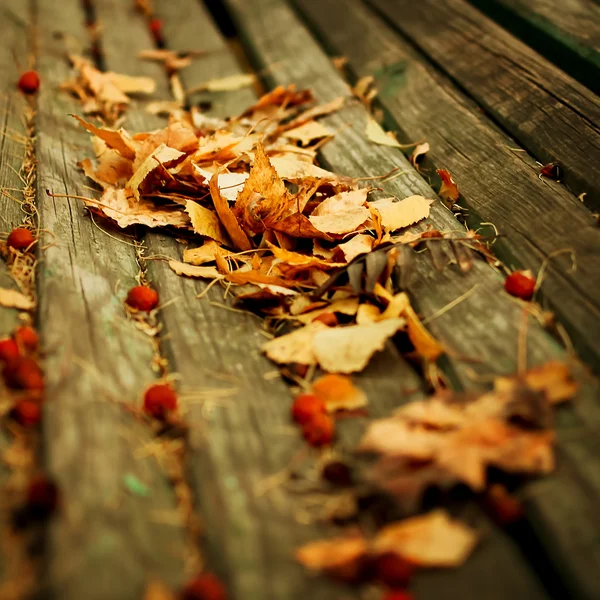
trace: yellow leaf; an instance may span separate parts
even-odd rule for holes
[[[386,133],[378,123],[372,118],[368,116],[366,127],[366,134],[368,139],[373,143],[386,146],[402,148],[401,144],[396,139],[391,132]]]
[[[32,299],[18,291],[5,288],[0,288],[0,306],[8,308],[15,308],[19,310],[30,310],[34,308],[35,304]]]
[[[419,195],[414,195],[397,202],[392,198],[384,199],[369,203],[370,207],[377,210],[381,216],[383,228],[389,231],[394,231],[411,225],[421,220],[429,217],[430,211],[430,206],[434,200],[427,199]]]
[[[403,310],[407,320],[407,330],[409,338],[418,353],[424,358],[431,361],[435,361],[439,356],[445,352],[444,348],[427,330],[420,321],[410,305]]]
[[[214,212],[193,201],[187,201],[185,209],[189,216],[195,233],[208,237],[221,243],[227,245],[229,241],[221,225],[218,215]]]
[[[210,267],[194,266],[178,261],[171,260],[168,264],[171,269],[178,275],[180,275],[194,278],[213,279],[222,279],[223,277],[215,267]]]

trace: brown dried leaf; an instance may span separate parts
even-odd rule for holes
[[[184,250],[183,259],[185,263],[198,266],[210,262],[216,261],[216,256],[219,255],[226,257],[230,256],[234,254],[220,247],[221,246],[211,239],[204,242],[203,246],[196,248],[187,248]]]
[[[291,333],[272,339],[262,346],[268,358],[279,364],[284,364],[295,363],[307,365],[314,365],[318,363],[313,348],[313,340],[317,333],[328,327],[320,322],[311,323]]]
[[[476,546],[478,539],[476,532],[458,521],[451,519],[447,512],[440,509],[425,515],[412,518],[388,525],[378,532],[373,541],[372,548],[375,553],[382,553],[393,552],[415,564],[424,567],[457,567],[463,564]]]
[[[107,72],[103,74],[107,81],[118,89],[118,90],[127,95],[140,94],[150,95],[156,90],[156,83],[153,79],[146,77],[132,76],[111,72]]]
[[[338,245],[338,247],[342,252],[346,261],[350,262],[359,255],[367,253],[372,250],[375,239],[368,235],[360,234],[355,236],[347,242]]]
[[[227,200],[221,195],[218,182],[220,174],[218,170],[211,178],[209,187],[213,202],[222,224],[227,231],[235,247],[240,250],[244,251],[252,249],[252,244],[242,229],[233,212],[229,207]]]
[[[383,348],[388,338],[405,326],[406,322],[402,319],[392,319],[368,325],[355,325],[344,327],[328,328],[317,333],[312,341],[315,357],[323,369],[330,372],[347,373],[362,371],[366,366],[374,353]]]
[[[330,129],[315,121],[309,121],[293,129],[290,129],[283,133],[283,136],[290,139],[299,141],[302,146],[307,146],[313,141],[322,139],[333,135],[333,133]]]
[[[400,148],[402,147],[395,137],[392,132],[385,132],[379,124],[372,117],[368,117],[365,132],[368,139],[373,143],[381,145]]]
[[[317,571],[324,571],[336,575],[343,575],[346,580],[359,572],[361,560],[367,555],[368,549],[367,541],[361,536],[335,538],[328,540],[320,540],[304,545],[296,551],[296,559],[306,568]]]
[[[109,148],[116,150],[124,157],[130,159],[134,159],[136,150],[135,144],[127,132],[122,128],[117,131],[103,128],[99,128],[87,122],[77,115],[71,115],[89,132],[103,140]]]
[[[101,212],[106,216],[113,220],[122,228],[137,224],[145,225],[152,228],[169,226],[189,229],[190,221],[188,216],[182,209],[161,207],[150,201],[143,199],[137,201],[124,190],[111,187],[105,190],[98,202],[92,201],[85,201],[88,207]]]
[[[142,162],[128,182],[126,187],[131,190],[136,199],[140,200],[140,196],[139,187],[147,176],[156,169],[180,158],[184,153],[180,151],[161,144]]]
[[[407,330],[409,338],[419,355],[430,361],[434,361],[445,352],[444,348],[429,332],[422,324],[414,311],[408,304],[404,309],[404,314],[407,320]]]
[[[425,142],[417,145],[411,154],[410,159],[411,164],[417,168],[418,168],[418,164],[424,155],[429,152],[430,148],[429,143]]]
[[[224,276],[220,274],[215,267],[210,267],[194,266],[178,261],[172,260],[168,262],[169,266],[177,275],[195,278],[210,279],[223,279]]]
[[[250,174],[237,198],[234,212],[246,229],[254,233],[260,233],[267,227],[278,221],[282,215],[288,211],[293,203],[293,198],[287,190],[284,183],[279,177],[270,162],[265,152],[263,145],[259,142],[255,152],[254,161]]]
[[[362,225],[369,219],[370,213],[368,208],[364,205],[366,201],[368,189],[342,192],[326,199],[311,213],[309,220],[315,228],[324,233],[338,235],[349,233],[354,231]]]
[[[442,184],[438,193],[441,199],[451,206],[457,201],[460,195],[457,184],[454,181],[450,173],[445,169],[437,169],[437,173],[440,177],[442,181]]]
[[[328,412],[334,412],[340,410],[354,410],[364,407],[369,403],[365,393],[354,385],[351,378],[347,376],[336,374],[327,374],[315,380],[312,385],[311,392],[323,400]]]

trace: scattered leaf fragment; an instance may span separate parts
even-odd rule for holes
[[[370,142],[380,145],[401,148],[402,146],[391,132],[385,132],[381,126],[372,117],[368,117],[366,127],[366,135]]]
[[[445,169],[437,169],[437,173],[440,177],[442,181],[442,184],[438,193],[441,199],[446,202],[447,205],[451,206],[458,200],[460,193],[457,185],[454,181],[450,173]]]
[[[8,308],[14,308],[27,311],[33,309],[35,305],[33,300],[19,291],[6,288],[0,288],[0,306]]]
[[[338,374],[326,374],[315,381],[312,386],[311,390],[313,394],[322,399],[328,412],[334,412],[338,410],[347,410],[351,411],[366,406],[368,402],[366,394],[354,385],[350,377]]]

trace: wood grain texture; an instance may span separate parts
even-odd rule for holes
[[[149,261],[149,272],[163,299],[176,301],[161,312],[165,327],[164,348],[172,366],[182,378],[183,392],[213,392],[215,401],[206,400],[207,407],[191,405],[188,419],[192,425],[191,446],[191,475],[199,511],[204,521],[207,562],[225,579],[234,598],[302,598],[309,594],[318,598],[354,598],[354,593],[339,588],[324,580],[313,580],[292,560],[293,552],[300,543],[325,534],[322,527],[301,525],[295,518],[306,510],[306,500],[277,487],[268,495],[257,495],[257,488],[265,479],[288,465],[289,461],[303,446],[294,427],[289,424],[289,389],[277,378],[265,378],[264,374],[273,374],[273,366],[260,354],[260,347],[265,340],[259,321],[250,315],[231,312],[210,302],[223,303],[221,290],[214,289],[201,302],[194,297],[205,285],[175,276],[163,261]],[[197,60],[181,74],[185,88],[194,87],[206,79],[237,73],[239,68],[204,11],[188,2],[177,1],[157,5],[168,45],[175,50],[190,49],[195,40],[203,39],[212,53]],[[373,416],[385,414],[420,387],[420,382],[391,347],[358,379],[371,398]],[[419,590],[434,598],[442,586],[453,586],[458,594],[474,588],[468,577],[483,565],[495,562],[499,556],[517,570],[519,558],[506,537],[495,531],[492,539],[458,581],[455,573],[442,574],[439,578],[424,577],[418,581]],[[202,99],[213,102],[213,114],[226,115],[239,112],[253,100],[253,94],[247,90],[229,94],[207,95]],[[180,257],[182,247],[167,235],[149,234],[146,239],[150,254]],[[352,447],[362,427],[356,422],[341,425],[341,447]],[[476,509],[470,516],[489,531],[489,524]],[[533,578],[526,589],[534,595],[542,595]],[[143,124],[146,115],[130,113],[132,123]],[[513,589],[521,591],[523,583],[519,580]],[[198,37],[198,23],[202,23],[202,36]],[[131,22],[126,29],[137,30]]]
[[[224,579],[233,598],[303,598],[309,593],[317,598],[350,598],[356,595],[325,581],[314,581],[293,560],[294,549],[303,542],[325,534],[321,527],[298,524],[295,516],[306,510],[306,501],[278,487],[264,496],[256,491],[270,476],[283,470],[303,446],[296,428],[289,423],[290,390],[259,350],[266,339],[259,320],[255,316],[227,310],[221,289],[213,289],[202,301],[195,298],[207,285],[176,276],[164,261],[148,261],[149,274],[167,305],[160,315],[165,327],[164,350],[173,369],[180,375],[183,396],[192,398],[200,392],[208,397],[202,405],[191,403],[186,417],[191,426],[190,452],[190,474],[199,514],[203,518],[207,564]],[[239,73],[240,68],[208,16],[199,5],[180,0],[157,5],[158,14],[164,22],[165,37],[169,47],[176,50],[197,49],[210,51],[181,73],[185,88],[195,87],[207,79]],[[400,360],[392,347],[359,381],[375,400],[373,411],[383,415],[421,386],[420,382],[410,368]],[[205,94],[201,99],[213,103],[213,114],[223,116],[239,113],[256,98],[250,89],[226,94]],[[150,255],[181,258],[182,246],[168,235],[149,233],[145,239]],[[342,445],[358,434],[356,423],[341,427]],[[148,124],[148,116],[139,110],[130,114],[132,124],[141,127]],[[129,21],[125,29],[137,32],[129,38],[140,43],[144,35],[135,22]],[[135,69],[133,62],[121,59],[122,69]],[[383,375],[391,371],[396,372],[393,377]],[[131,48],[131,57],[139,50]]]
[[[550,0],[469,0],[476,6],[525,42],[596,93],[600,92],[600,7],[595,0],[566,0],[558,5]]]
[[[138,421],[125,407],[139,402],[143,388],[155,378],[150,365],[154,353],[149,340],[126,318],[122,303],[128,289],[134,284],[138,268],[129,238],[114,231],[110,236],[95,225],[78,200],[46,197],[45,189],[58,193],[92,195],[87,181],[75,163],[93,152],[89,138],[67,114],[80,112],[80,107],[57,88],[70,75],[64,52],[87,42],[80,4],[76,0],[58,3],[39,3],[37,17],[41,27],[39,68],[44,84],[39,95],[37,153],[39,164],[38,204],[44,243],[49,246],[42,256],[39,269],[40,323],[45,352],[48,392],[44,423],[44,458],[48,472],[55,478],[63,492],[63,508],[51,525],[47,576],[48,594],[60,599],[140,599],[147,581],[151,576],[172,584],[179,583],[183,566],[183,538],[181,530],[165,521],[165,515],[173,511],[175,503],[171,488],[153,456],[141,457],[136,454],[153,439],[148,425]],[[124,476],[135,477],[150,489],[147,498],[127,490]]]
[[[472,229],[481,230],[481,223],[493,223],[504,236],[495,243],[494,252],[510,266],[528,268],[537,274],[546,257],[558,251],[570,248],[576,255],[577,267],[575,271],[567,252],[551,260],[542,288],[548,306],[559,315],[584,359],[600,372],[600,298],[596,292],[600,287],[600,229],[589,211],[560,184],[538,177],[539,165],[483,115],[476,105],[461,93],[452,82],[423,59],[364,4],[357,0],[296,0],[299,9],[332,53],[349,57],[352,73],[357,77],[375,75],[380,92],[379,100],[394,120],[387,124],[395,130],[400,129],[403,140],[428,140],[431,149],[422,171],[428,176],[435,176],[435,168],[447,168],[458,183],[465,204],[471,211],[468,221]],[[390,76],[394,65],[403,65],[402,76]],[[344,27],[335,27],[341,10],[345,12]]]
[[[17,83],[20,76],[19,65],[24,69],[28,69],[29,49],[28,44],[30,19],[27,3],[13,3],[3,2],[0,6],[0,34],[3,40],[0,46],[0,116],[0,229],[2,241],[13,228],[21,224],[25,215],[21,209],[23,182],[19,175],[25,153],[25,128],[24,124],[25,112],[28,106],[27,100],[17,87]],[[0,497],[6,498],[5,489],[11,471],[2,458],[12,442],[12,436],[5,426],[3,421],[0,425]],[[0,338],[8,336],[19,323],[19,311],[0,306]],[[15,550],[7,544],[0,544],[0,587],[13,575],[10,571],[11,560],[4,552],[9,550],[13,555],[12,565],[19,561],[15,559]],[[0,288],[19,289],[11,277],[6,263],[0,258]],[[10,526],[10,508],[7,502],[1,502],[0,507],[0,536],[6,540],[6,528]]]
[[[472,271],[462,276],[452,268],[437,273],[426,259],[417,264],[417,272],[409,290],[418,309],[425,315],[433,314],[449,302],[477,286],[469,297],[451,311],[435,319],[428,325],[433,332],[454,353],[448,359],[461,384],[471,389],[478,383],[470,377],[469,367],[482,373],[514,372],[516,368],[516,350],[521,308],[501,291],[501,281],[485,264],[476,263]],[[273,0],[254,2],[251,7],[240,0],[230,0],[226,3],[232,10],[238,28],[254,57],[257,68],[275,65],[267,79],[272,83],[295,83],[311,88],[322,103],[349,92],[332,65],[284,3]],[[364,108],[350,105],[344,112],[326,119],[329,126],[340,131],[334,141],[323,148],[321,158],[324,164],[339,172],[354,176],[365,176],[387,172],[398,165],[407,174],[383,185],[385,195],[404,197],[417,192],[433,198],[433,193],[398,151],[373,145],[366,141],[363,133],[365,120]],[[590,380],[589,388],[584,389],[577,405],[561,413],[559,427],[562,436],[591,436],[600,415],[596,401],[597,391],[595,380]],[[564,522],[590,510],[593,503],[588,499],[584,483],[579,489],[571,490],[572,504],[562,511],[563,525],[549,495],[534,493],[535,486],[531,487],[533,500],[553,515],[544,522],[550,536],[555,528],[566,530]],[[528,363],[532,364],[564,355],[540,327],[530,322],[528,332]],[[563,560],[569,563],[590,560],[590,555],[574,536],[564,537],[558,552]],[[433,204],[430,223],[439,228],[455,229],[457,225],[453,216],[439,204]],[[573,589],[597,590],[597,580],[589,576],[583,580],[572,582]],[[566,491],[572,487],[572,481],[562,478],[560,471],[553,479],[553,484]],[[477,362],[467,365],[460,357],[477,358]],[[583,523],[592,526],[592,522],[583,519]]]
[[[564,166],[564,183],[577,195],[586,192],[585,203],[596,211],[600,206],[600,174],[595,167],[600,149],[600,100],[588,90],[555,67],[463,0],[450,0],[444,3],[426,0],[417,4],[404,0],[367,0],[370,4],[382,12],[393,26],[405,36],[433,62],[444,71],[525,148],[541,163],[558,162]]]

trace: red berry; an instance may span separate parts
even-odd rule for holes
[[[0,340],[0,360],[6,362],[11,361],[19,357],[20,353],[19,348],[14,339],[5,338]]]
[[[393,590],[385,594],[381,600],[414,600],[414,596],[408,592],[400,590]]]
[[[387,585],[393,588],[402,588],[407,587],[415,571],[415,565],[393,552],[387,552],[377,557],[375,564],[376,573],[378,579]]]
[[[324,401],[316,395],[310,394],[299,394],[294,400],[292,407],[292,416],[293,420],[300,424],[306,423],[313,419],[314,416],[318,414],[324,414],[326,411],[326,407]]]
[[[34,427],[40,422],[42,415],[41,406],[37,403],[30,400],[20,400],[13,409],[11,413],[14,419],[21,425],[25,427]]]
[[[211,573],[204,573],[199,575],[187,584],[183,590],[181,596],[181,600],[226,600],[226,591],[223,585],[217,577]]]
[[[18,250],[24,250],[28,248],[35,242],[35,238],[29,229],[23,228],[16,228],[12,230],[7,239],[7,246],[11,247]]]
[[[157,384],[149,387],[144,394],[144,410],[153,417],[158,419],[162,419],[166,416],[167,412],[175,410],[177,406],[177,397],[176,393],[171,386],[164,384]]]
[[[495,484],[489,489],[485,496],[485,502],[488,509],[495,521],[502,526],[510,525],[520,520],[524,517],[524,510],[518,499],[511,495],[505,487],[499,484]]]
[[[154,36],[156,38],[161,37],[163,24],[161,20],[157,18],[154,18],[150,20],[149,27],[151,32]]]
[[[536,286],[536,280],[529,271],[525,271],[517,270],[510,274],[506,279],[504,285],[506,292],[513,296],[526,300],[531,300]]]
[[[42,370],[34,359],[26,357],[17,357],[5,365],[3,369],[3,375],[6,385],[11,388],[16,389],[41,390],[44,386],[44,379]]]
[[[46,518],[52,514],[57,508],[59,500],[59,492],[56,484],[44,476],[38,476],[30,482],[27,492],[27,507],[36,518]]]
[[[39,342],[39,336],[33,327],[29,326],[22,326],[17,328],[13,334],[14,339],[20,348],[24,349],[29,352],[34,352],[37,350]]]
[[[18,84],[19,89],[26,94],[33,94],[38,91],[40,84],[40,79],[36,71],[27,71],[21,75]]]
[[[143,286],[135,286],[130,290],[126,299],[126,303],[131,307],[140,311],[148,312],[157,307],[159,300],[158,293],[153,289]]]
[[[331,417],[324,413],[321,413],[314,415],[312,419],[304,424],[302,430],[305,440],[312,446],[318,447],[328,445],[332,442],[334,435],[334,422]]]
[[[320,322],[324,324],[329,327],[335,327],[338,323],[338,319],[336,315],[332,312],[324,312],[314,318],[311,322]]]

